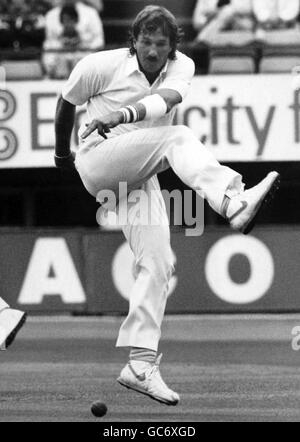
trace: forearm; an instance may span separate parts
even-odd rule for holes
[[[182,99],[179,93],[173,90],[165,89],[160,89],[160,91],[155,94],[148,96],[141,100],[131,105],[126,106],[105,116],[100,119],[96,119],[91,122],[81,137],[84,139],[88,137],[93,131],[97,130],[99,135],[107,139],[106,133],[109,133],[111,128],[113,128],[121,124],[129,124],[145,120],[158,119],[162,117],[171,110],[174,106],[182,101]]]
[[[64,98],[60,97],[57,104],[55,120],[55,134],[56,138],[55,151],[55,155],[61,157],[67,157],[70,153],[70,143],[72,131],[74,126],[75,118],[75,113],[76,107],[63,99]]]
[[[141,121],[145,119],[154,119],[159,118],[171,111],[173,107],[180,103],[182,99],[179,93],[173,90],[165,89],[161,89],[154,94],[149,96],[148,96],[141,100],[131,106],[127,106],[119,111],[123,111],[124,117],[122,122],[128,123],[129,122]],[[134,115],[131,114],[133,110]]]

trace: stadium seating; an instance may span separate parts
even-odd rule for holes
[[[132,20],[142,8],[148,5],[150,1],[142,0],[104,0],[104,9],[102,15],[102,17],[107,45],[111,47],[119,45],[126,45],[128,38],[128,32],[132,23]],[[196,1],[197,0],[185,0],[184,2],[181,0],[152,0],[150,3],[164,6],[172,12],[176,17],[184,33],[184,41],[190,41],[196,36],[192,25],[192,15]]]
[[[265,73],[280,72],[290,72],[293,67],[300,64],[300,33],[299,37],[299,44],[290,44],[283,39],[277,47],[267,45],[258,40],[245,46],[241,41],[241,46],[235,47],[227,46],[223,47],[219,46],[197,45],[194,41],[196,34],[192,22],[192,18],[196,0],[154,0],[150,2],[146,0],[103,0],[104,6],[101,16],[103,22],[106,42],[106,50],[118,47],[124,47],[128,45],[129,30],[133,19],[139,11],[150,3],[156,5],[162,5],[169,9],[175,16],[184,32],[183,42],[178,48],[194,59],[197,74],[222,74],[237,73],[246,74],[260,72]],[[28,47],[24,49],[21,45],[14,47],[3,47],[0,51],[0,63],[5,61],[9,79],[39,79],[43,74],[40,63],[41,55],[41,49],[37,47]]]
[[[259,68],[259,72],[264,73],[282,73],[291,72],[294,67],[300,64],[300,50],[299,46],[291,45],[285,45],[287,46],[279,45],[281,46],[265,47],[262,50],[262,56]]]
[[[20,60],[9,60],[1,62],[0,66],[5,69],[6,75],[6,80],[38,80],[43,78],[43,72],[41,64],[38,60],[28,60],[24,61]]]
[[[254,61],[252,57],[245,56],[241,57],[235,56],[237,57],[227,56],[222,57],[212,57],[210,63],[209,73],[214,75],[219,74],[240,74],[255,73],[255,65]]]
[[[255,47],[250,46],[248,47],[240,48],[232,47],[218,48],[214,48],[210,50],[209,72],[211,74],[248,74],[256,72],[256,51]]]

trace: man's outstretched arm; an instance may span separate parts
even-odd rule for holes
[[[106,133],[110,132],[110,129],[122,124],[132,123],[146,119],[159,118],[171,111],[171,109],[182,101],[182,97],[177,91],[169,89],[158,89],[156,93],[145,98],[130,106],[127,106],[104,116],[100,119],[93,120],[87,127],[81,137],[84,139],[97,129],[98,130],[98,134],[107,139]]]
[[[75,119],[75,114],[76,106],[63,99],[61,95],[57,104],[55,119],[55,134],[56,138],[55,147],[55,163],[56,167],[74,169],[74,164],[75,154],[71,152],[70,145],[71,136],[74,125]]]

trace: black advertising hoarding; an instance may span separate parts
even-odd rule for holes
[[[201,237],[186,237],[183,230],[172,234],[172,246],[176,259],[176,271],[171,280],[167,309],[167,313],[244,312],[300,312],[300,298],[299,294],[300,278],[300,228],[290,228],[282,226],[274,228],[257,228],[254,235],[247,236],[236,234],[227,229],[207,229]],[[25,233],[14,233],[8,230],[0,232],[0,296],[12,305],[38,313],[65,312],[111,313],[126,314],[128,307],[128,299],[134,280],[134,261],[132,253],[120,232],[105,233],[95,230],[69,231],[32,231]]]
[[[167,306],[167,313],[240,312],[255,312],[300,311],[300,298],[298,290],[300,282],[300,229],[284,228],[257,228],[254,235],[246,236],[233,233],[228,229],[207,229],[201,237],[186,237],[183,232],[172,234],[172,247],[176,257],[176,270],[170,284],[170,294]],[[134,262],[131,250],[120,234],[112,233],[110,234],[88,236],[84,238],[86,249],[87,271],[86,276],[91,283],[88,287],[88,297],[92,302],[93,309],[106,313],[127,311],[127,299],[134,281],[133,270]]]
[[[84,267],[81,246],[81,235],[77,233],[50,231],[33,231],[26,233],[16,233],[0,230],[0,296],[12,305],[24,308],[29,311],[47,312],[64,311],[86,311],[86,297],[83,285],[83,271]]]

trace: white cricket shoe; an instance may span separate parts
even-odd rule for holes
[[[128,388],[149,396],[155,400],[168,405],[176,405],[180,399],[178,394],[167,387],[160,374],[159,365],[162,357],[162,353],[156,360],[155,364],[139,361],[129,361],[127,365],[122,369],[120,376],[117,380],[120,384]]]
[[[248,234],[253,229],[259,210],[273,198],[276,191],[278,190],[280,182],[280,175],[274,171],[268,174],[259,184],[239,194],[228,201],[225,210],[226,217],[229,222],[231,227],[235,230],[237,230],[244,234]]]
[[[0,312],[0,350],[3,351],[7,349],[13,342],[17,334],[21,328],[24,324],[26,320],[27,314],[21,311],[8,308],[6,308]]]

